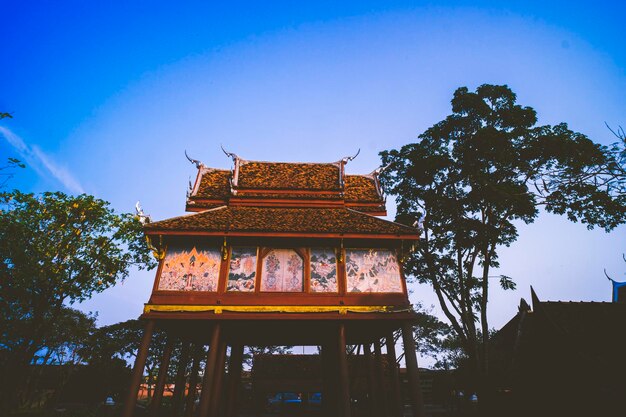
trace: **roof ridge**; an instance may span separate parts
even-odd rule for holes
[[[187,218],[199,215],[205,213],[213,211],[215,211],[223,209],[228,208],[227,204],[222,206],[220,206],[213,208],[209,209],[198,212],[189,213],[185,213],[181,215],[156,221],[149,223],[145,224],[149,226],[160,222],[174,220],[183,218]]]
[[[304,165],[334,165],[338,167],[342,160],[331,162],[298,162],[276,161],[254,160],[249,160],[238,157],[239,161],[243,165],[250,163],[257,163],[280,164]]]

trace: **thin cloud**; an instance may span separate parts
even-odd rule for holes
[[[51,176],[64,186],[70,192],[79,194],[84,193],[84,189],[76,178],[65,168],[60,166],[46,154],[36,145],[29,146],[22,138],[15,134],[6,127],[0,126],[0,133],[12,147],[16,150],[29,166],[33,168],[40,177],[48,178]]]

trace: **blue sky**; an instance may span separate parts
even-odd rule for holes
[[[474,88],[483,83],[506,83],[517,93],[519,103],[536,108],[542,125],[562,122],[604,144],[615,140],[603,124],[626,125],[626,30],[623,25],[626,7],[622,2],[506,2],[366,2],[187,2],[183,5],[166,2],[2,2],[0,86],[0,110],[13,113],[14,119],[0,121],[0,156],[17,156],[29,164],[10,184],[29,191],[53,190],[91,193],[112,202],[117,210],[130,212],[138,199],[155,220],[182,214],[187,183],[194,170],[184,157],[184,150],[211,167],[229,168],[231,162],[219,151],[219,144],[247,159],[290,161],[335,161],[361,148],[361,155],[347,166],[350,173],[368,173],[379,165],[378,152],[411,142],[424,130],[449,114],[451,94],[459,85]],[[593,231],[547,214],[532,225],[521,227],[519,241],[501,252],[501,272],[517,280],[518,291],[492,290],[491,324],[499,328],[514,314],[520,297],[527,297],[532,283],[542,299],[608,301],[611,291],[602,269],[618,279],[626,279],[622,253],[626,251],[626,227],[609,234]],[[99,311],[101,325],[136,317],[149,296],[154,273],[133,273],[126,282],[95,297],[81,308]],[[413,297],[428,305],[437,303],[427,287],[415,287]]]

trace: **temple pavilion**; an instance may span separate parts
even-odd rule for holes
[[[373,363],[394,364],[380,371],[392,376],[391,395],[385,395],[373,382],[371,394],[375,416],[402,416],[404,401],[400,397],[394,335],[401,331],[410,385],[410,399],[414,416],[423,415],[413,330],[415,314],[411,309],[401,261],[418,239],[418,229],[381,219],[386,215],[385,201],[376,171],[366,175],[348,175],[345,169],[351,157],[331,163],[291,163],[250,161],[228,153],[233,160],[232,169],[214,169],[190,158],[198,173],[187,194],[186,215],[154,222],[144,221],[145,233],[159,261],[152,292],[141,317],[146,322],[144,335],[135,363],[132,382],[123,415],[130,417],[134,408],[149,345],[155,326],[165,331],[168,337],[151,409],[153,416],[158,412],[172,345],[178,341],[209,347],[202,379],[191,387],[201,382],[201,393],[196,412],[199,416],[237,416],[237,395],[244,346],[277,345],[320,346],[323,380],[322,405],[325,416],[351,416],[350,376],[347,347],[359,346],[359,351]],[[228,374],[224,371],[228,360]]]

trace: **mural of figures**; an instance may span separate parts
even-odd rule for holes
[[[347,292],[378,292],[391,293],[402,292],[402,286],[398,262],[395,253],[389,250],[363,249],[346,249],[346,256]]]
[[[311,248],[311,283],[311,292],[337,292],[337,275],[336,258],[334,250],[331,248]]]
[[[198,246],[190,248],[168,248],[164,261],[158,286],[158,290],[165,291],[216,291],[218,282],[221,259],[219,248],[207,248]]]
[[[263,259],[262,267],[261,286],[261,291],[272,292],[302,292],[304,279],[303,266],[303,261],[296,251],[289,249],[271,249]]]
[[[231,253],[227,286],[227,291],[249,292],[253,292],[255,288],[255,282],[257,259],[257,247],[233,247]]]

